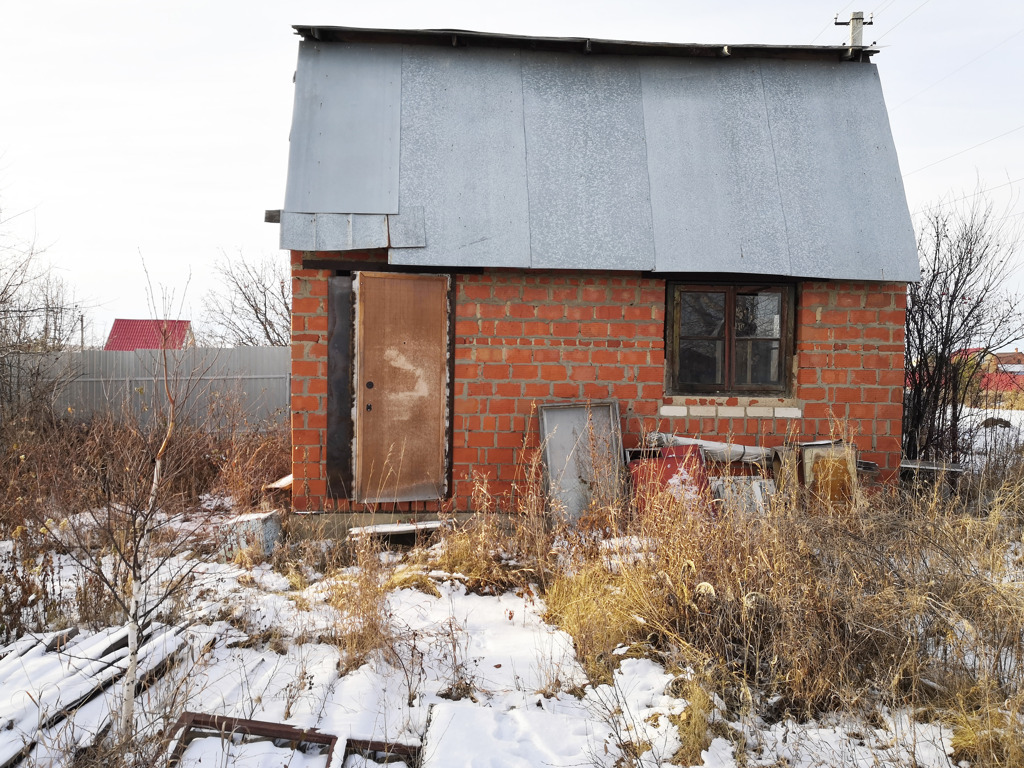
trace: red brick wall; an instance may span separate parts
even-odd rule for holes
[[[563,400],[616,399],[619,403],[625,445],[635,446],[643,433],[657,430],[750,444],[777,445],[787,438],[808,440],[835,436],[839,419],[852,431],[863,457],[878,463],[888,475],[899,466],[902,403],[905,285],[893,283],[802,283],[797,292],[795,387],[788,398],[665,397],[665,281],[632,273],[586,273],[489,270],[482,274],[456,275],[453,457],[454,497],[445,508],[467,510],[473,474],[486,476],[494,493],[510,490],[523,449],[538,445],[535,403]],[[326,406],[326,272],[301,269],[299,254],[293,256],[292,416],[294,463],[293,501],[297,509],[329,509],[322,464]],[[402,506],[409,511],[438,509],[438,502]]]
[[[327,279],[332,272],[301,268],[301,252],[292,252],[291,401],[293,507],[300,510],[325,508],[326,482],[323,463],[326,432],[327,366]]]

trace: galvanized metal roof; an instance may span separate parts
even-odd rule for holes
[[[862,280],[917,280],[919,273],[915,242],[876,67],[865,60],[871,50],[828,47],[699,46],[505,36],[455,31],[400,31],[297,27],[301,34],[286,202],[281,219],[282,247],[301,250],[341,250],[389,246],[390,262],[407,265],[646,270],[664,273],[736,273]]]

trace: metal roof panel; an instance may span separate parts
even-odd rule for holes
[[[326,44],[302,41],[299,50],[285,202],[285,210],[304,213],[398,213],[399,128],[401,93],[401,46],[385,44],[363,45]]]
[[[792,274],[850,279],[915,281],[920,277],[915,238],[876,67],[870,64],[851,66],[835,63],[763,61],[761,67],[779,189],[785,214]]]
[[[574,268],[647,270],[655,267],[642,103],[637,59],[614,57],[593,58],[545,53],[524,53],[523,58],[523,122],[526,135],[532,267],[539,268]]]
[[[756,272],[762,274],[790,274],[790,266],[785,225],[764,102],[759,60],[716,61],[712,60],[643,59],[642,77],[657,269],[669,272]]]
[[[401,162],[399,212],[403,218],[410,209],[422,208],[424,248],[392,248],[388,259],[395,264],[443,266],[530,266],[529,212],[526,177],[526,153],[522,114],[523,97],[519,50],[479,50],[410,46],[404,50],[402,70]]]
[[[282,216],[282,247],[329,249],[328,228],[294,214],[388,214],[392,263],[431,266],[484,266],[756,274],[830,279],[915,280],[919,274],[915,242],[877,72],[873,65],[836,58],[711,58],[706,55],[592,55],[534,50],[515,37],[481,37],[493,45],[384,44],[375,32],[367,42],[305,43],[300,58],[286,209]],[[639,44],[632,54],[655,49]]]

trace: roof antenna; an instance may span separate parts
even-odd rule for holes
[[[864,13],[861,11],[856,11],[851,13],[850,21],[838,22],[838,13],[835,17],[834,24],[838,26],[850,26],[849,45],[851,49],[863,47],[863,26],[868,25],[873,25],[873,12],[868,21],[864,21]]]

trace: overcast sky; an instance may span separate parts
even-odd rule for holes
[[[878,0],[874,3],[813,0],[632,0],[625,2],[560,0],[492,2],[374,0],[370,2],[155,0],[136,2],[104,0],[0,0],[0,220],[0,236],[34,242],[73,287],[92,322],[94,338],[104,339],[114,317],[149,317],[143,261],[156,288],[173,290],[183,317],[201,321],[202,298],[213,283],[211,267],[222,252],[249,260],[277,254],[278,226],[263,223],[263,210],[282,208],[297,45],[291,25],[306,24],[403,28],[454,28],[522,34],[704,43],[835,44],[845,41],[848,28],[833,26],[833,17],[847,18],[854,9],[874,14],[874,25],[865,29],[865,42],[878,41],[878,65],[912,212],[986,188],[1011,225],[1024,222],[1019,194],[1024,176],[1024,4],[1018,0]]]

